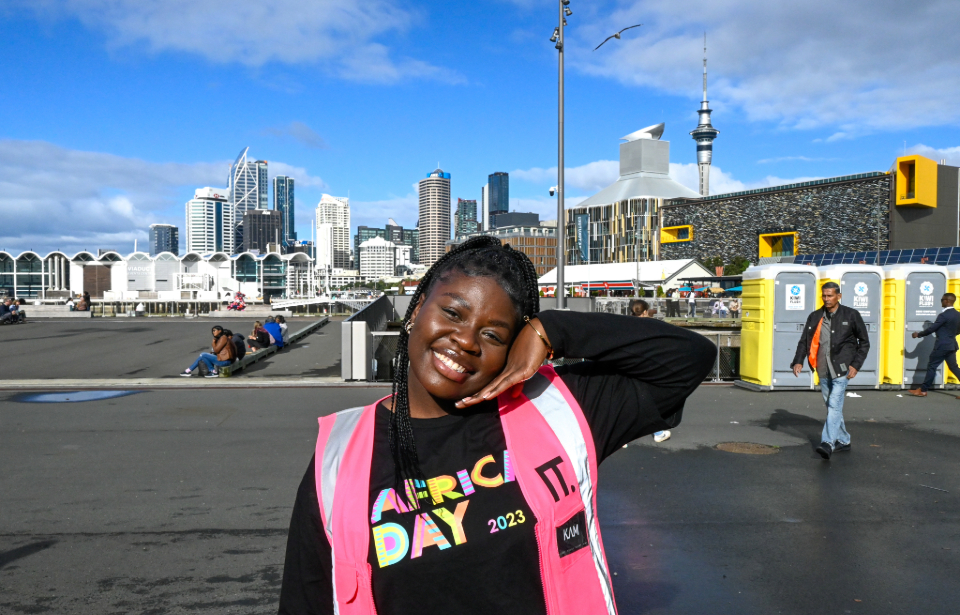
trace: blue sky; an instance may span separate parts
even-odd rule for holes
[[[271,1],[215,0],[7,0],[0,8],[0,166],[0,250],[109,248],[130,251],[152,221],[183,225],[184,203],[198,186],[225,186],[230,162],[242,148],[297,180],[297,231],[309,239],[314,206],[323,192],[351,197],[354,224],[382,225],[389,215],[408,227],[417,222],[415,183],[438,164],[452,175],[453,198],[477,198],[489,172],[511,172],[511,208],[556,217],[547,188],[556,182],[556,52],[548,39],[557,19],[555,1],[393,2],[382,0]],[[714,146],[713,193],[888,168],[903,149],[960,164],[960,39],[952,30],[960,20],[960,2],[917,1],[908,7],[888,0],[769,2],[762,0],[573,1],[567,34],[566,159],[569,206],[615,180],[618,137],[651,124],[665,121],[675,179],[695,188],[695,147],[688,133],[697,124],[703,31],[708,31],[711,107],[720,135]],[[614,31],[641,22],[645,24],[593,52],[593,47]]]

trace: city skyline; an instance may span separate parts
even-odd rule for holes
[[[0,132],[0,179],[11,187],[0,198],[0,206],[20,212],[0,233],[0,249],[74,250],[104,246],[132,252],[134,240],[146,243],[150,223],[182,224],[183,205],[199,186],[222,186],[234,152],[245,146],[266,162],[269,181],[279,174],[296,178],[301,207],[316,204],[323,192],[351,195],[354,224],[379,224],[389,216],[405,227],[415,227],[418,200],[413,183],[437,160],[459,180],[451,197],[482,201],[480,190],[489,174],[499,169],[511,175],[510,209],[554,217],[547,188],[556,183],[556,55],[548,38],[553,15],[533,3],[515,1],[480,16],[477,45],[460,46],[456,35],[475,13],[465,6],[434,7],[425,2],[390,9],[396,19],[385,25],[353,17],[338,5],[327,10],[344,29],[331,29],[322,10],[285,3],[267,3],[280,21],[303,26],[283,29],[294,41],[261,29],[237,30],[234,24],[201,37],[176,36],[208,24],[199,5],[175,15],[163,5],[148,15],[135,3],[119,3],[115,12],[80,11],[86,0],[44,13],[15,2],[0,20],[8,62],[0,62],[0,114],[11,119]],[[660,121],[667,123],[665,138],[675,143],[670,175],[690,189],[698,189],[696,145],[686,134],[697,123],[696,105],[702,97],[702,36],[709,31],[713,120],[724,130],[709,171],[711,194],[886,168],[891,157],[907,152],[960,162],[960,129],[954,104],[959,43],[947,27],[960,12],[953,3],[936,17],[913,13],[903,17],[816,2],[772,8],[756,0],[723,1],[708,7],[601,1],[576,4],[577,17],[567,29],[567,205],[573,205],[617,179],[617,153],[610,140]],[[626,24],[644,22],[645,26],[593,53],[597,43]],[[294,229],[307,238],[313,220],[301,214]],[[255,4],[238,2],[238,24],[249,18]],[[821,22],[825,9],[840,27],[828,28]],[[912,88],[902,88],[904,74],[914,76]],[[184,104],[184,91],[204,103]],[[240,103],[230,92],[244,90]]]

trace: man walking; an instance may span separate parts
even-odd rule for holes
[[[688,308],[688,318],[696,318],[696,294],[692,289],[688,294],[687,298]]]
[[[830,281],[822,287],[823,307],[809,314],[792,365],[795,376],[799,377],[805,357],[818,375],[822,394],[828,411],[819,446],[815,450],[824,459],[829,460],[834,451],[849,451],[851,446],[851,435],[846,431],[842,411],[846,388],[849,380],[855,377],[865,360],[869,350],[869,341],[866,328],[859,312],[855,309],[840,304],[841,295],[839,285]]]
[[[911,337],[916,338],[927,336],[934,332],[936,336],[936,342],[928,360],[928,366],[925,380],[919,388],[909,390],[908,394],[919,397],[925,397],[929,388],[933,385],[937,371],[942,363],[946,362],[948,367],[955,376],[960,377],[960,368],[957,363],[956,356],[958,349],[956,338],[960,330],[960,313],[955,308],[956,296],[952,293],[945,293],[941,299],[941,305],[944,309],[932,325],[921,332],[913,332]]]

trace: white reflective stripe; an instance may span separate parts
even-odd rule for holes
[[[315,463],[322,463],[321,476],[322,505],[324,509],[324,514],[327,522],[325,528],[331,552],[333,603],[333,611],[335,615],[339,615],[339,608],[336,596],[337,587],[336,580],[336,560],[332,530],[332,509],[338,473],[345,449],[353,434],[364,409],[362,406],[338,412],[335,416],[335,420],[324,449],[323,460],[315,460]]]
[[[586,443],[574,410],[568,404],[561,391],[550,382],[544,389],[544,381],[536,381],[539,377],[548,382],[543,374],[537,374],[529,381],[532,386],[525,388],[525,392],[531,389],[543,389],[540,393],[530,400],[544,418],[557,437],[574,467],[584,508],[589,535],[591,552],[609,615],[616,615],[610,576],[604,561],[593,504],[593,486],[590,474]]]

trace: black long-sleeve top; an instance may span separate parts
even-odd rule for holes
[[[402,615],[451,612],[460,615],[545,615],[533,516],[516,481],[497,484],[502,475],[506,444],[495,400],[468,409],[462,414],[430,419],[412,419],[419,460],[425,477],[456,476],[460,470],[469,473],[479,464],[492,489],[474,485],[471,494],[459,483],[439,514],[433,508],[429,514],[444,537],[426,531],[419,534],[431,537],[429,543],[414,543],[417,511],[404,514],[386,505],[372,528],[389,523],[392,531],[406,532],[410,544],[405,552],[378,549],[372,539],[368,560],[373,570],[374,599],[379,614]],[[714,345],[701,335],[652,319],[605,314],[548,311],[538,314],[557,357],[576,357],[588,360],[556,369],[586,415],[600,462],[633,439],[678,425],[685,401],[712,368],[716,352]],[[322,529],[312,459],[298,490],[289,532],[279,607],[280,614],[323,615],[333,614],[331,549]],[[390,413],[382,404],[377,410],[369,499],[371,509],[381,491],[393,487],[394,469],[387,436]]]

